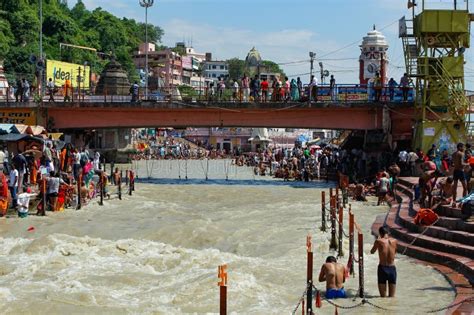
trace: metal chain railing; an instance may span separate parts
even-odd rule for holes
[[[302,295],[293,311],[292,310],[292,315],[295,315],[299,307],[304,300],[305,297],[307,293],[307,289],[306,288]]]
[[[467,298],[463,300],[453,304],[451,304],[447,306],[432,310],[431,310],[426,313],[436,313],[442,311],[447,310],[456,306],[458,306],[466,302],[474,302],[474,298],[472,296],[471,298]]]

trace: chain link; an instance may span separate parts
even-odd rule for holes
[[[349,237],[348,233],[347,235],[344,229],[343,224],[342,222],[339,222],[339,226],[341,227],[343,234],[346,238],[350,238]]]
[[[292,315],[295,315],[300,305],[307,293],[307,289],[306,288],[302,295],[297,304],[292,313]]]
[[[428,311],[427,313],[436,313],[442,311],[447,310],[453,307],[458,306],[466,302],[473,302],[474,300],[474,298],[470,297],[472,298],[467,298],[459,302],[453,304],[447,305],[449,306],[442,307],[438,309]]]
[[[338,308],[343,309],[353,309],[361,306],[365,303],[362,301],[360,303],[350,306],[345,306],[339,305],[335,303],[330,300],[325,298],[324,300],[328,302],[330,304]]]
[[[381,310],[387,311],[391,311],[391,310],[384,308],[380,306],[374,304],[368,300],[367,299],[363,299],[362,302],[365,304],[371,305],[371,306]]]

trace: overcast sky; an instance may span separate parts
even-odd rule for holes
[[[149,22],[162,27],[165,33],[163,40],[164,45],[173,46],[178,40],[190,43],[199,52],[213,52],[213,59],[226,59],[234,57],[244,59],[248,51],[254,46],[260,51],[262,58],[272,60],[278,63],[294,63],[281,66],[289,76],[300,75],[307,80],[309,69],[309,51],[317,52],[316,62],[322,61],[325,69],[334,74],[338,83],[358,83],[358,58],[360,53],[359,46],[364,35],[372,29],[373,25],[385,35],[389,43],[389,77],[393,77],[398,81],[404,71],[404,59],[401,40],[398,36],[398,21],[403,15],[411,19],[411,11],[407,10],[407,0],[155,0],[153,6],[149,10]],[[82,0],[89,10],[100,6],[118,16],[144,21],[145,10],[139,6],[139,0]],[[466,78],[467,88],[474,89],[474,53],[471,48],[466,54]],[[451,4],[453,0],[430,0],[431,5],[442,5]],[[463,5],[463,0],[457,0]]]

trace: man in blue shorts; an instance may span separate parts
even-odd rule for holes
[[[386,297],[387,287],[387,282],[389,287],[389,297],[394,297],[395,295],[397,274],[395,265],[394,264],[394,260],[396,251],[397,243],[395,239],[389,237],[387,229],[383,226],[379,228],[379,236],[375,242],[370,252],[373,254],[378,250],[379,258],[379,262],[377,274],[378,278],[378,284],[379,292],[381,297]]]
[[[326,258],[326,262],[321,268],[319,276],[319,282],[326,282],[326,298],[329,299],[342,298],[346,298],[346,293],[343,285],[345,281],[345,268],[343,264],[338,263],[336,258],[334,256],[330,256]]]

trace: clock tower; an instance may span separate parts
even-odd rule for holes
[[[387,76],[388,59],[387,52],[389,46],[384,36],[381,32],[377,31],[374,24],[373,30],[367,33],[367,36],[363,37],[362,45],[360,45],[361,53],[359,60],[360,65],[359,74],[359,80],[361,85],[366,85],[370,79],[374,78],[378,71],[385,85],[388,81]]]

